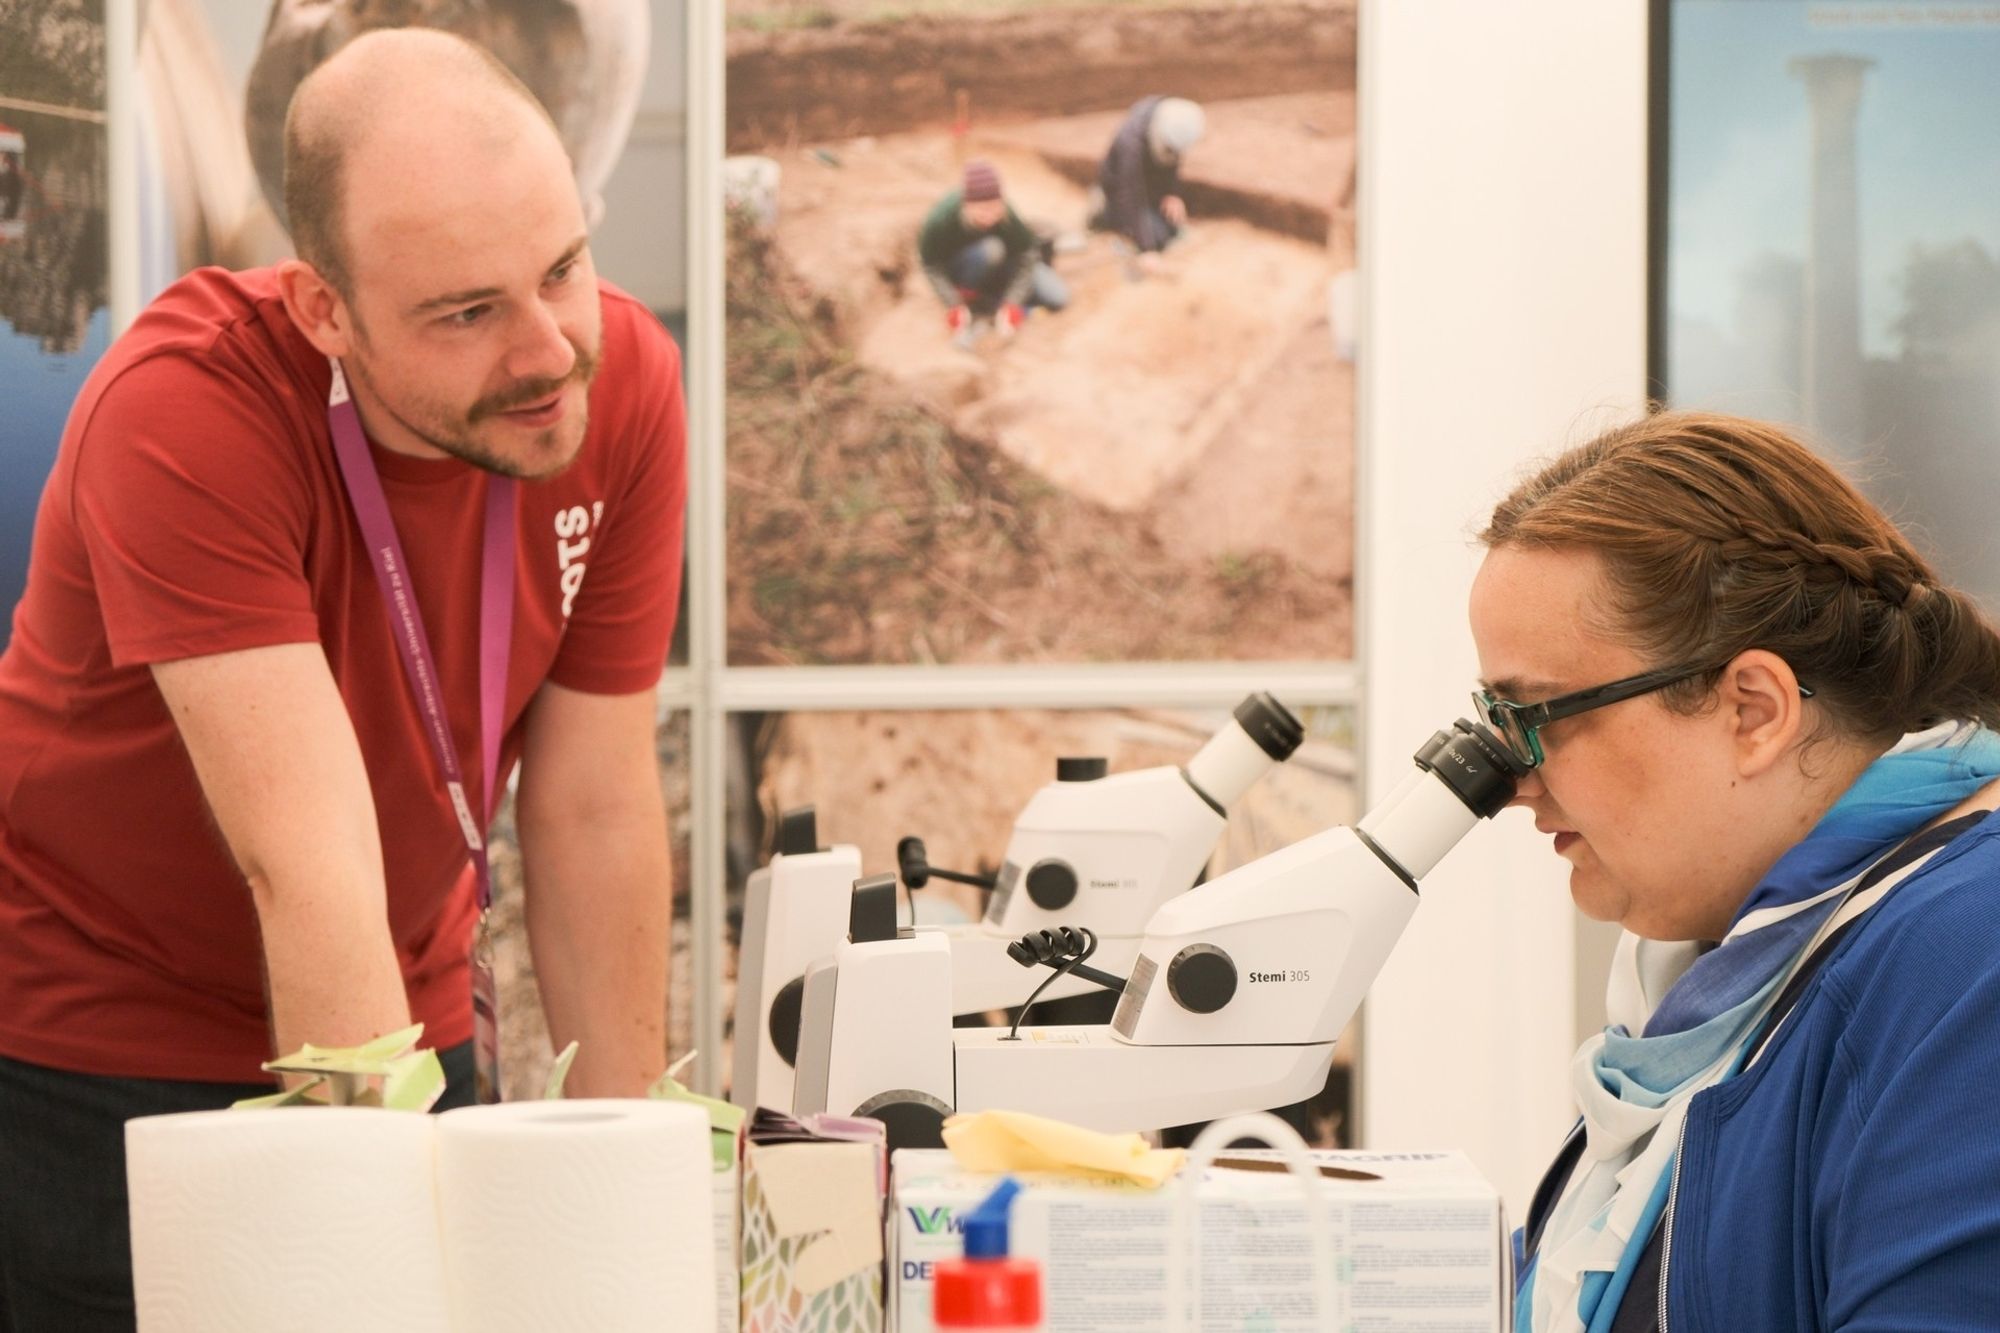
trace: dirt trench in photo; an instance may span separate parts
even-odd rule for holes
[[[1353,89],[1336,39],[1352,8],[1322,4],[1240,10],[1056,9],[997,19],[928,19],[811,29],[814,49],[899,47],[903,64],[878,71],[878,89],[905,89],[906,128],[814,142],[791,130],[784,142],[751,145],[776,164],[775,227],[736,226],[729,261],[730,659],[739,663],[1340,658],[1351,652],[1353,365],[1335,352],[1329,320],[1331,279],[1352,264]],[[1017,211],[1060,241],[1055,265],[1073,291],[1067,311],[1035,313],[1018,336],[955,347],[913,252],[917,223],[975,155],[995,162]],[[1108,236],[1085,232],[1085,190],[1135,88],[1179,92],[1192,33],[1205,40],[1208,135],[1190,156],[1185,177],[1193,225],[1158,275],[1141,280]],[[1071,86],[1098,81],[1110,104],[1080,109],[1075,90],[1056,102],[1063,114],[1030,114],[1018,92],[998,105],[946,98],[959,123],[934,124],[935,97],[905,87],[978,47],[995,67],[1018,68],[1026,29],[1036,50],[1067,33]],[[757,48],[798,49],[800,32],[731,32],[731,100],[756,97]],[[827,74],[821,122],[883,125],[885,93],[849,106]],[[1260,78],[1253,57],[1283,46],[1324,54],[1318,91],[1298,89],[1297,58]],[[1156,75],[1134,61],[1150,52],[1162,62]],[[912,44],[943,43],[926,62]]]

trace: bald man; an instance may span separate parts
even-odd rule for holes
[[[654,693],[676,610],[686,476],[678,352],[647,310],[596,278],[571,167],[543,110],[497,62],[457,37],[405,29],[360,37],[302,84],[287,122],[287,188],[300,258],[263,271],[198,271],[164,293],[106,355],[79,395],[39,512],[30,578],[0,670],[0,1330],[132,1328],[121,1126],[129,1116],[224,1105],[272,1087],[259,1062],[305,1043],[349,1045],[421,1020],[452,1074],[451,1103],[471,1096],[479,838],[506,773],[519,761],[517,813],[531,942],[553,1039],[582,1043],[568,1086],[577,1095],[638,1095],[663,1069],[670,889],[665,821],[653,758]]]

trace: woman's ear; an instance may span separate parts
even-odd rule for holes
[[[1761,648],[1742,652],[1725,667],[1717,687],[1719,715],[1734,745],[1737,772],[1745,778],[1759,776],[1793,749],[1805,729],[1803,702],[1797,677],[1782,657]]]

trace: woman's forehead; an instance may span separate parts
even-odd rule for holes
[[[1483,679],[1497,695],[1518,699],[1543,697],[1601,682],[1608,672],[1628,674],[1643,665],[1633,650],[1604,633],[1604,586],[1601,560],[1592,552],[1574,548],[1533,548],[1502,546],[1489,551],[1473,585],[1469,614]]]

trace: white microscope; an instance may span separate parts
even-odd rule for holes
[[[824,849],[818,845],[815,809],[809,805],[781,814],[772,861],[751,874],[746,884],[733,1033],[731,1098],[741,1107],[791,1107],[805,968],[847,934],[851,889],[863,872],[859,848],[847,843]]]
[[[1007,951],[1024,937],[1067,924],[1089,927],[1099,942],[1096,961],[1101,967],[1130,968],[1155,909],[1196,883],[1222,834],[1228,813],[1253,784],[1301,745],[1305,728],[1276,698],[1262,692],[1249,696],[1185,767],[1165,766],[1108,775],[1103,758],[1058,759],[1056,780],[1037,791],[1017,818],[999,870],[991,876],[931,868],[920,838],[904,838],[898,846],[899,869],[909,890],[920,890],[933,878],[975,884],[991,892],[980,922],[917,927],[917,933],[949,950],[952,1016],[1020,1006],[1036,985]],[[732,1097],[739,1105],[791,1106],[804,973],[848,938],[851,891],[861,872],[859,851],[848,845],[819,849],[810,808],[782,817],[776,856],[747,883],[735,1023]],[[1055,976],[1040,994],[1051,999],[1094,991],[1088,970]]]
[[[1356,826],[1329,829],[1167,901],[1152,915],[1128,979],[1095,973],[1096,983],[1123,987],[1114,1020],[1107,1026],[959,1029],[952,1027],[955,953],[940,933],[896,929],[893,876],[856,883],[848,938],[805,974],[794,1109],[880,1117],[894,1146],[935,1146],[945,1115],[995,1108],[1028,1111],[1111,1132],[1160,1128],[1301,1101],[1318,1090],[1327,1075],[1335,1042],[1416,910],[1418,881],[1479,821],[1506,806],[1524,769],[1486,728],[1462,720],[1431,738],[1415,755],[1416,769]],[[1046,947],[1016,955],[1090,975],[1076,936],[1052,932]]]

